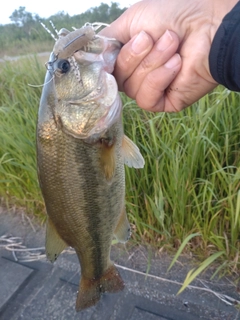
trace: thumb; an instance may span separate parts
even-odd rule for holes
[[[119,41],[124,44],[128,42],[130,39],[129,29],[128,26],[126,16],[127,16],[124,12],[119,18],[112,23],[110,25],[99,32],[100,35],[110,38],[113,38]]]
[[[110,38],[114,38],[124,44],[128,42],[134,35],[141,31],[141,30],[136,31],[133,35],[133,30],[131,30],[131,25],[133,21],[134,21],[136,17],[136,13],[138,12],[138,7],[140,3],[136,3],[129,8],[118,18],[114,21],[107,27],[100,31],[99,34]]]

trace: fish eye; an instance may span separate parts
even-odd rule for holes
[[[67,73],[70,69],[70,65],[69,61],[65,59],[62,59],[57,62],[57,67],[61,73]]]

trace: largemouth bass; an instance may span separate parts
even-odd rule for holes
[[[37,129],[37,157],[39,181],[46,207],[47,214],[46,237],[46,254],[48,259],[53,262],[57,259],[58,255],[68,246],[74,247],[81,266],[81,276],[75,309],[79,311],[98,303],[102,292],[117,292],[124,288],[123,280],[110,258],[111,244],[114,236],[121,242],[126,242],[130,236],[130,226],[126,215],[124,202],[125,190],[124,164],[137,168],[143,167],[144,161],[137,146],[128,138],[124,135],[121,117],[122,106],[115,79],[111,74],[121,45],[118,41],[96,35],[92,24],[69,33],[65,28],[60,31],[60,38],[56,43],[47,65],[47,71],[39,109]]]

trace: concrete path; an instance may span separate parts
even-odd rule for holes
[[[215,292],[220,293],[233,299],[240,300],[240,298],[232,279],[225,279],[209,281],[210,271],[192,284],[200,289],[186,289],[182,294],[175,296],[180,287],[178,283],[182,282],[191,266],[191,260],[181,258],[182,262],[177,262],[170,272],[166,272],[171,260],[167,255],[162,254],[157,259],[152,252],[141,246],[128,245],[128,249],[121,247],[114,246],[112,252],[112,258],[115,262],[125,282],[126,287],[123,292],[115,294],[104,294],[100,302],[95,306],[79,313],[75,313],[75,302],[80,274],[78,261],[75,254],[70,250],[60,256],[55,264],[48,263],[45,258],[41,259],[44,254],[44,228],[34,223],[22,213],[8,213],[0,208],[0,320],[7,320],[73,320],[77,319],[90,320],[194,320],[202,319],[211,320],[240,320],[240,313],[234,305],[228,305],[212,293],[205,291],[205,285]],[[9,251],[15,242],[15,252]],[[32,252],[31,248],[40,248]],[[17,249],[26,249],[26,251],[17,251]],[[149,276],[144,275],[148,270]],[[30,259],[34,261],[25,262]]]

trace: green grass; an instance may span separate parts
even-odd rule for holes
[[[6,47],[0,47],[0,58],[11,57],[27,55],[32,53],[43,52],[51,52],[52,49],[54,44],[54,40],[53,39],[41,41],[35,41],[30,42],[25,39],[20,39],[22,40],[16,41],[16,40],[11,42],[9,39],[8,44]]]
[[[36,58],[31,59],[22,59],[17,62],[9,62],[0,65],[0,162],[0,194],[4,204],[24,207],[28,212],[32,211],[38,214],[43,213],[44,207],[38,184],[36,169],[35,133],[38,105],[41,92],[41,88],[32,88],[27,84],[42,84],[45,71]]]
[[[240,156],[239,142],[240,138],[240,95],[220,88],[191,107],[177,114],[152,114],[139,110],[131,101],[127,102],[124,109],[125,129],[126,133],[136,141],[142,152],[146,162],[144,170],[134,170],[126,168],[127,184],[127,207],[132,221],[136,227],[141,238],[146,239],[158,247],[174,247],[178,249],[186,237],[198,232],[201,235],[193,237],[185,248],[205,258],[218,251],[224,251],[223,260],[228,261],[235,270],[239,268],[239,260],[238,255],[240,239],[240,222],[239,218],[240,194]]]
[[[123,116],[126,133],[139,147],[146,161],[144,169],[138,170],[126,168],[126,197],[127,211],[133,227],[133,236],[135,240],[151,244],[157,249],[165,248],[169,250],[191,252],[207,262],[201,266],[202,270],[216,258],[220,262],[218,271],[223,266],[230,270],[239,271],[240,222],[239,218],[240,202],[240,150],[239,146],[240,136],[240,95],[218,87],[218,89],[191,107],[177,114],[154,114],[145,112],[136,106],[134,102],[124,96],[122,97],[124,106]],[[45,70],[36,58],[0,65],[0,195],[4,204],[24,207],[28,212],[32,212],[44,218],[44,207],[37,180],[35,146],[35,128],[41,88],[31,88],[27,84],[43,84]],[[212,255],[213,259],[207,259]]]

